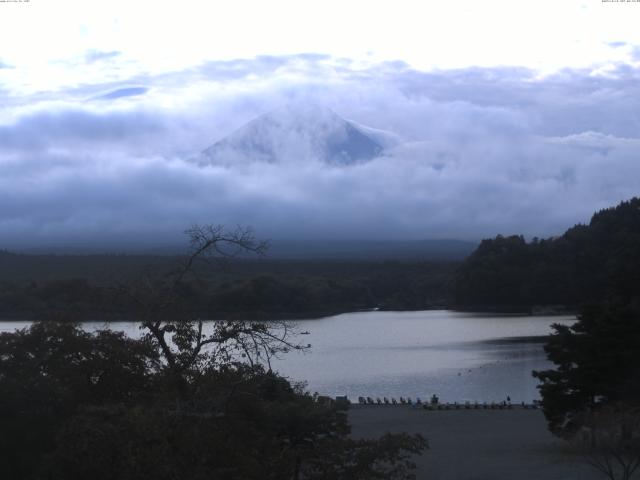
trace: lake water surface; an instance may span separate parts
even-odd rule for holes
[[[332,396],[347,395],[353,400],[359,396],[428,398],[435,393],[444,401],[503,401],[508,394],[514,402],[530,401],[539,397],[531,370],[550,368],[540,342],[522,341],[526,337],[548,335],[551,323],[572,324],[576,319],[572,316],[515,316],[434,310],[406,312],[357,312],[317,319],[296,321],[299,332],[310,332],[300,337],[301,343],[310,343],[313,347],[307,352],[292,352],[273,362],[273,368],[294,381],[307,381],[309,391]],[[139,336],[139,330],[136,323],[114,323],[109,325],[113,330],[123,330],[132,336]],[[11,331],[26,326],[29,322],[2,322],[0,331]],[[84,325],[87,329],[104,328],[104,323],[90,322]]]

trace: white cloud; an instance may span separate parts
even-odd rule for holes
[[[5,245],[96,240],[111,242],[127,239],[173,242],[192,221],[252,225],[262,237],[478,238],[504,232],[543,236],[557,234],[578,221],[587,221],[592,212],[640,192],[639,69],[620,64],[609,76],[593,76],[589,70],[567,70],[541,78],[528,69],[498,68],[420,72],[399,61],[365,66],[326,56],[307,55],[215,62],[169,74],[136,76],[120,82],[91,83],[54,93],[23,97],[6,108],[0,128],[0,231]],[[344,117],[375,128],[396,132],[407,142],[389,150],[386,155],[368,163],[342,168],[291,158],[279,164],[244,164],[240,167],[200,167],[185,160],[259,114],[290,102],[308,99],[327,106]],[[97,95],[133,87],[135,94],[95,100]]]
[[[27,5],[3,5],[0,17],[0,58],[17,68],[0,72],[3,81],[19,92],[39,92],[108,79],[116,81],[138,75],[168,73],[199,65],[209,60],[220,61],[264,55],[279,56],[322,51],[336,58],[346,57],[360,61],[403,60],[413,67],[427,70],[478,67],[524,66],[548,73],[564,68],[581,68],[633,61],[633,45],[640,45],[640,33],[637,27],[640,8],[632,3],[617,4],[579,0],[516,2],[509,0],[459,0],[455,2],[427,2],[419,0],[368,0],[305,2],[293,0],[214,2],[199,0],[172,2],[113,0],[109,2],[87,2],[83,0],[58,0],[54,2],[31,2]]]

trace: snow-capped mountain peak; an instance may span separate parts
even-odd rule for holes
[[[349,165],[365,162],[382,154],[383,150],[394,143],[394,134],[362,126],[344,119],[328,108],[314,104],[305,103],[287,106],[263,115],[249,122],[228,136],[218,141],[202,152],[199,162],[204,163],[228,165],[250,162],[282,163],[287,162],[318,161],[334,165]]]

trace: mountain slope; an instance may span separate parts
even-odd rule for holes
[[[203,151],[198,162],[202,164],[231,165],[254,162],[283,163],[287,162],[318,161],[329,164],[344,166],[364,162],[380,155],[385,147],[394,143],[394,135],[386,132],[361,126],[342,118],[327,108],[315,105],[304,104],[285,107],[258,117]]]
[[[528,242],[521,236],[514,236],[483,240],[474,253],[470,255],[457,271],[452,286],[453,302],[459,306],[505,306],[564,305],[577,306],[600,302],[615,295],[617,301],[627,302],[634,298],[640,300],[640,198],[633,198],[614,207],[595,213],[588,225],[576,225],[559,237]]]

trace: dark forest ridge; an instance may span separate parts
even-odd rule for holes
[[[226,260],[224,264],[200,261],[195,264],[195,276],[183,292],[189,308],[206,318],[250,317],[255,318],[313,317],[363,309],[382,308],[403,310],[442,307],[447,303],[447,286],[457,263],[474,249],[475,243],[449,240],[401,241],[318,240],[305,242],[291,240],[283,242],[273,241],[265,257],[248,256]],[[0,319],[62,317],[106,319],[116,320],[130,318],[131,305],[117,293],[117,285],[150,275],[159,279],[173,270],[184,260],[183,249],[174,249],[163,254],[53,254],[18,254],[6,251],[0,252]]]
[[[614,293],[621,302],[628,302],[640,282],[640,198],[636,197],[612,207],[595,213],[588,225],[579,224],[567,230],[562,236],[545,239],[534,238],[529,243],[521,236],[504,236],[483,240],[475,252],[469,256],[456,273],[451,293],[454,305],[468,308],[485,307],[505,308],[509,306],[558,305],[578,307],[584,304],[600,302]]]
[[[343,260],[461,260],[468,256],[477,246],[478,242],[465,240],[445,239],[397,240],[345,239],[302,239],[274,238],[269,240],[270,246],[263,257],[270,259],[320,259]],[[184,245],[170,244],[163,244],[159,243],[129,244],[113,244],[103,245],[92,243],[57,245],[28,248],[8,247],[5,253],[19,253],[29,255],[57,255],[126,256],[137,257],[160,256],[176,256],[184,253]]]
[[[583,304],[602,301],[614,290],[619,297],[630,296],[640,281],[640,199],[634,198],[615,207],[597,212],[588,225],[576,225],[558,237],[526,241],[523,236],[501,236],[483,241],[462,264],[458,263],[472,247],[473,243],[442,240],[417,242],[329,241],[274,243],[269,257],[232,259],[224,265],[201,262],[195,266],[196,275],[182,293],[192,309],[206,318],[248,317],[255,318],[280,318],[314,316],[371,308],[408,310],[441,307],[506,311],[531,311],[537,307],[577,310]],[[0,317],[38,318],[43,313],[126,318],[130,306],[114,293],[113,285],[146,275],[161,276],[173,270],[183,257],[176,255],[39,255],[17,254],[0,251]]]
[[[59,253],[16,253],[0,250],[0,281],[44,281],[58,279],[79,278],[98,281],[107,281],[135,278],[144,273],[165,273],[173,268],[183,257],[176,254],[109,254],[105,253],[85,254]],[[392,264],[394,269],[404,268],[409,271],[426,263],[441,264],[454,264],[461,260],[463,252],[469,247],[465,244],[460,246],[459,252],[449,251],[413,254],[409,248],[395,256],[381,249],[378,255],[364,251],[349,253],[345,251],[324,255],[319,252],[313,256],[299,256],[292,253],[289,257],[268,256],[257,258],[238,258],[226,260],[223,268],[206,268],[205,276],[230,278],[264,274],[319,275],[353,275],[364,273],[370,274],[378,269],[382,272]]]
[[[223,264],[199,262],[193,267],[197,276],[189,281],[181,292],[192,309],[205,318],[249,317],[266,318],[312,317],[370,308],[416,309],[446,305],[446,289],[457,262],[345,260],[310,259],[306,260],[236,259]],[[0,252],[0,319],[25,318],[29,319],[72,314],[76,318],[128,319],[132,306],[117,291],[117,285],[137,280],[146,275],[161,278],[176,267],[183,258],[176,256],[110,255],[19,255]]]

